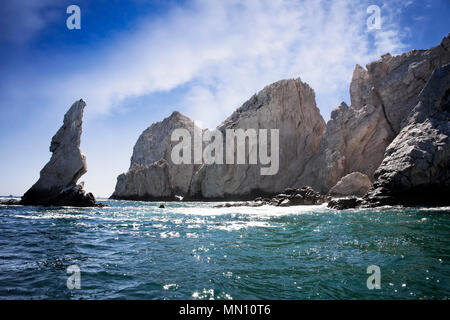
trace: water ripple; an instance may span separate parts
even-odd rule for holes
[[[257,208],[240,207],[212,208],[217,203],[168,203],[165,209],[158,209],[159,203],[107,200],[108,208],[50,208],[11,206],[0,206],[0,298],[7,299],[27,298],[38,299],[341,299],[448,299],[450,295],[450,268],[448,263],[450,256],[450,208],[422,208],[418,209],[386,208],[341,211],[331,210],[323,206],[305,206],[282,208],[265,206]],[[366,285],[368,275],[365,271],[369,265],[379,265],[382,275],[381,290],[369,290]],[[81,289],[69,290],[66,285],[69,275],[66,271],[72,264],[81,268]]]

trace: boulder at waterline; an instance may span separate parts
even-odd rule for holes
[[[373,186],[368,176],[363,174],[359,172],[354,172],[347,175],[340,179],[338,183],[329,191],[328,195],[334,197],[341,197],[354,196],[361,197],[365,195],[369,190]]]

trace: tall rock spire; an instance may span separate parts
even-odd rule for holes
[[[21,204],[28,205],[56,205],[79,206],[83,207],[95,205],[95,197],[90,193],[86,194],[83,189],[83,184],[77,185],[77,182],[81,176],[87,172],[86,158],[80,149],[80,141],[82,130],[82,124],[83,110],[87,104],[81,99],[73,104],[64,117],[64,123],[53,137],[50,145],[50,149],[52,156],[50,160],[41,171],[39,180],[22,196]]]

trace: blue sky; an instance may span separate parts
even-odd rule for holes
[[[141,132],[154,122],[161,120],[175,110],[179,110],[204,127],[213,127],[264,86],[281,79],[299,77],[315,90],[317,103],[323,117],[328,120],[330,112],[342,101],[349,103],[348,89],[355,64],[365,65],[387,52],[400,53],[413,49],[424,49],[437,45],[450,31],[450,0],[385,1],[255,0],[238,1],[233,0],[161,1],[133,0],[129,1],[83,0],[5,0],[0,3],[0,66],[2,75],[0,85],[0,195],[21,195],[38,179],[40,170],[50,158],[49,146],[51,138],[62,124],[63,115],[75,100],[82,98],[88,103],[85,112],[81,147],[87,158],[88,173],[80,179],[86,182],[86,189],[98,196],[109,196],[114,188],[117,175],[128,169],[133,146]],[[66,7],[76,3],[81,9],[81,30],[66,29]],[[367,30],[367,7],[374,4],[381,8],[382,26],[380,30]]]

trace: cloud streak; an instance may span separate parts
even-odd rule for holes
[[[183,85],[188,87],[180,106],[185,113],[209,126],[216,125],[253,94],[268,84],[283,78],[300,77],[314,88],[324,117],[345,97],[355,63],[364,64],[387,52],[395,53],[400,51],[403,47],[401,34],[394,22],[395,11],[386,4],[382,9],[383,29],[370,32],[366,30],[367,8],[370,3],[363,1],[319,1],[315,0],[293,1],[272,0],[268,1],[215,1],[197,0],[186,6],[174,8],[166,15],[150,22],[142,22],[136,31],[122,35],[91,56],[97,63],[86,66],[74,56],[78,68],[67,76],[49,77],[39,90],[56,101],[71,100],[80,96],[86,97],[92,112],[106,113],[120,107],[123,100],[160,91],[168,91]],[[400,6],[394,4],[396,11]]]

